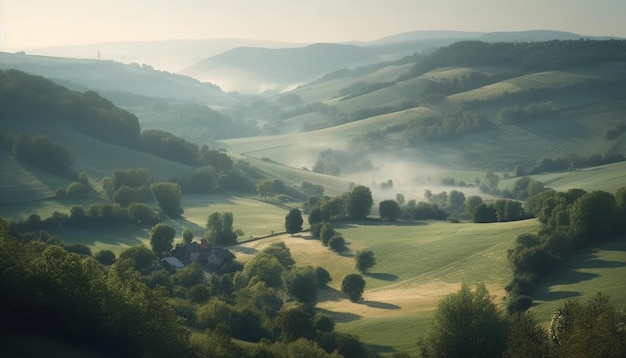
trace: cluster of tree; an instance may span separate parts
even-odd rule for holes
[[[140,118],[145,117],[164,119],[152,125],[161,125],[160,129],[170,131],[178,136],[195,143],[207,143],[214,146],[218,140],[244,136],[256,136],[261,132],[255,121],[239,117],[236,112],[220,111],[212,109],[208,106],[197,103],[193,103],[170,101],[160,98],[144,97],[127,93],[106,91],[101,94],[112,100],[115,104],[131,110]]]
[[[15,134],[7,133],[0,136],[3,142],[1,147],[5,148],[20,161],[24,161],[54,173],[66,176],[70,174],[70,169],[74,162],[71,152],[62,145],[54,142],[46,135],[31,135],[24,133]]]
[[[169,160],[192,166],[197,166],[199,162],[199,149],[197,145],[192,143],[169,132],[155,129],[150,129],[142,131],[140,138],[140,148],[145,152]]]
[[[127,207],[123,207],[118,204],[112,203],[102,203],[98,204],[92,204],[87,207],[79,206],[71,206],[69,214],[55,211],[48,217],[42,218],[36,214],[32,214],[26,219],[15,224],[22,232],[37,232],[41,230],[47,230],[56,229],[62,227],[98,227],[115,225],[136,224],[151,225],[161,220],[159,213],[149,206],[142,203],[132,203]]]
[[[303,200],[310,195],[323,195],[324,190],[322,186],[307,182],[303,182],[300,187],[286,185],[282,180],[276,179],[264,179],[256,183],[256,191],[266,202],[270,196],[270,198],[275,197],[282,202],[287,202],[297,200]]]
[[[312,225],[314,223],[335,221],[341,219],[362,220],[366,219],[370,212],[373,205],[373,200],[371,190],[367,187],[361,185],[353,186],[351,191],[335,197],[321,196],[310,196],[304,204],[304,211],[309,213],[309,221]]]
[[[215,212],[208,215],[206,226],[207,230],[204,235],[205,240],[206,239],[211,243],[217,245],[231,245],[237,243],[237,237],[244,234],[239,230],[233,230],[234,215],[230,212],[225,212],[223,213]]]
[[[575,154],[571,154],[567,156],[552,158],[543,158],[539,160],[535,166],[528,171],[531,174],[535,174],[549,172],[556,172],[569,171],[581,168],[591,167],[609,164],[624,161],[626,160],[624,155],[617,153],[601,155],[590,155],[587,157],[580,156]],[[522,169],[522,174],[524,173]]]
[[[73,199],[82,197],[88,193],[91,189],[88,176],[85,172],[81,172],[77,177],[76,180],[67,185],[66,188],[59,188],[55,193],[55,197],[58,199],[62,199],[66,198]]]
[[[349,117],[349,121],[355,121],[385,114],[404,110],[415,107],[418,105],[416,102],[406,100],[401,103],[397,105],[392,105],[379,107],[367,108],[360,108],[351,113]]]
[[[498,82],[510,77],[511,75],[507,74],[499,75],[487,75],[483,73],[473,71],[466,75],[449,80],[445,79],[437,81],[430,80],[427,86],[423,90],[423,96],[426,97],[436,95],[449,95],[466,91],[484,86],[493,83]]]
[[[578,66],[626,60],[626,43],[621,40],[602,40],[596,41],[588,40],[566,41],[555,40],[546,42],[494,43],[489,43],[477,41],[462,41],[440,48],[416,63],[410,72],[411,77],[416,77],[422,74],[440,67],[460,66],[464,67],[487,66],[510,66],[517,72],[539,71],[570,68]]]
[[[498,113],[498,118],[501,123],[510,124],[516,124],[534,120],[544,119],[559,116],[561,111],[557,104],[551,101],[546,101],[548,102],[533,103],[523,107],[518,105],[510,106],[502,108]]]
[[[335,331],[332,318],[315,310],[316,290],[330,281],[330,276],[324,268],[295,267],[288,248],[282,243],[272,244],[247,263],[241,271],[211,275],[210,285],[206,283],[206,274],[197,263],[173,272],[160,268],[155,253],[164,254],[170,247],[172,234],[166,225],[156,225],[151,231],[154,252],[141,245],[124,250],[117,259],[112,252],[100,252],[95,257],[69,252],[54,242],[29,241],[15,232],[12,222],[0,220],[0,288],[11,295],[2,295],[0,307],[5,316],[19,319],[3,321],[0,331],[47,337],[96,353],[113,356],[194,357],[214,356],[218,357],[301,356],[329,357],[334,356],[356,357],[375,356],[356,337]],[[295,300],[298,304],[284,305],[287,296]],[[238,344],[234,339],[258,343],[254,344]],[[205,333],[191,335],[190,328]]]
[[[104,194],[106,198],[125,207],[133,203],[143,203],[151,200],[152,198],[149,187],[151,182],[148,170],[145,168],[139,168],[135,169],[115,169],[111,177],[104,177],[101,182]]]
[[[403,142],[408,145],[416,145],[424,142],[433,141],[445,141],[458,138],[473,132],[484,130],[492,126],[493,123],[474,112],[464,111],[452,114],[448,114],[442,117],[422,117],[411,120],[406,126],[402,133]]]
[[[524,209],[521,202],[512,200],[498,199],[493,203],[488,205],[485,203],[481,203],[472,210],[472,216],[473,222],[478,223],[505,222],[521,220],[527,219],[531,217]]]
[[[501,191],[501,195],[506,198],[514,199],[519,200],[525,200],[530,197],[538,194],[546,190],[547,190],[542,182],[537,180],[530,177],[520,177],[514,184],[512,188],[506,188]]]
[[[339,100],[346,100],[350,99],[369,93],[388,87],[393,86],[394,82],[362,82],[357,82],[347,87],[344,87],[339,90],[339,94],[342,98]]]
[[[407,220],[445,220],[448,218],[449,214],[439,207],[438,203],[430,202],[417,202],[416,200],[412,199],[407,202],[402,194],[397,194],[395,200],[389,199],[379,202],[379,216],[384,220],[394,221],[400,218]],[[440,197],[448,194],[444,192],[444,193],[435,195],[432,197]]]
[[[322,245],[328,247],[332,250],[336,252],[342,252],[347,250],[346,243],[345,239],[342,234],[334,229],[331,223],[325,222],[312,222],[309,220],[311,223],[311,236],[319,239]]]
[[[91,91],[81,93],[70,90],[42,77],[32,75],[16,70],[0,70],[0,116],[11,121],[48,122],[60,122],[88,135],[105,141],[130,147],[137,147],[140,131],[139,122],[134,114],[116,107],[109,101]]]
[[[526,203],[527,210],[540,221],[542,226],[537,234],[520,234],[515,241],[515,245],[508,253],[508,258],[514,269],[514,277],[506,288],[508,294],[507,305],[510,312],[528,309],[532,303],[532,296],[536,281],[550,272],[563,260],[575,250],[607,240],[626,232],[626,187],[622,187],[614,194],[602,191],[587,192],[580,189],[571,189],[566,192],[547,190],[529,198]]]
[[[1,70],[0,75],[0,115],[8,120],[63,123],[87,135],[112,143],[143,151],[167,159],[194,166],[212,166],[216,171],[216,175],[227,174],[232,166],[232,162],[225,153],[209,150],[207,146],[200,147],[169,132],[154,129],[141,132],[138,120],[134,114],[116,107],[109,101],[90,91],[83,93],[71,91],[45,78],[14,70]],[[48,169],[65,174],[73,162],[62,146],[50,142],[48,138],[39,136],[34,137],[18,135],[13,139],[11,148],[17,146],[15,155],[24,160],[35,161]],[[8,145],[9,136],[5,135],[2,138],[4,148]],[[223,124],[218,120],[215,124],[222,128]],[[238,131],[238,135],[246,131]]]
[[[622,328],[626,323],[626,314],[612,305],[608,296],[600,292],[583,303],[576,300],[568,300],[554,311],[550,327],[546,329],[537,323],[533,315],[526,312],[508,316],[502,314],[492,300],[485,286],[480,283],[474,291],[464,283],[459,291],[444,297],[439,303],[430,330],[419,342],[421,357],[505,357],[509,358],[524,357],[623,357],[626,353],[626,331]]]

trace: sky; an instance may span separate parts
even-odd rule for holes
[[[514,31],[540,29],[567,31],[587,35],[626,37],[626,0],[354,0],[0,0],[0,50],[26,50],[32,48],[124,41],[152,41],[182,39],[212,39],[235,38],[303,43],[326,42],[370,41],[390,35],[414,30],[500,31]]]

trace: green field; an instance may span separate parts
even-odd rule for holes
[[[484,282],[500,304],[504,293],[503,288],[512,275],[505,253],[517,234],[536,231],[539,225],[534,219],[518,222],[486,224],[427,222],[399,222],[395,224],[382,224],[378,222],[365,222],[352,224],[336,225],[336,229],[341,232],[348,242],[349,252],[341,255],[334,253],[306,235],[292,237],[288,235],[255,241],[231,247],[238,259],[245,261],[271,243],[282,240],[288,245],[298,265],[321,266],[328,270],[333,279],[328,288],[320,292],[318,307],[334,316],[338,329],[357,334],[366,342],[381,352],[388,352],[392,349],[405,350],[415,354],[415,343],[428,327],[437,302],[445,295],[457,291],[462,282],[475,283]],[[363,304],[350,303],[339,290],[342,278],[349,273],[354,273],[354,252],[366,248],[373,250],[378,262],[365,277],[366,287]],[[380,326],[390,327],[381,335]]]
[[[567,260],[552,274],[540,282],[536,290],[535,296],[536,304],[530,310],[536,314],[537,319],[544,322],[549,322],[554,309],[562,304],[564,299],[577,299],[586,300],[599,291],[610,295],[615,306],[619,308],[626,308],[626,248],[626,237],[609,242],[602,243],[597,247],[580,250]]]

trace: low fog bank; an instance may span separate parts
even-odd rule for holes
[[[376,211],[379,202],[388,199],[396,199],[397,194],[403,195],[406,200],[426,201],[424,194],[426,190],[436,193],[447,191],[456,190],[464,193],[466,197],[473,195],[483,195],[474,181],[481,179],[484,173],[454,169],[448,169],[386,155],[371,155],[367,157],[373,166],[371,170],[355,172],[341,176],[357,184],[369,187],[372,192]],[[453,179],[454,185],[450,183]]]

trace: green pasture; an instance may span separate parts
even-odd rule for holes
[[[321,102],[325,102],[333,98],[338,97],[341,89],[359,82],[386,82],[393,81],[399,76],[409,71],[413,64],[403,64],[401,65],[390,65],[379,68],[372,71],[363,71],[349,76],[332,79],[315,81],[301,86],[289,92],[300,96],[305,103]]]
[[[393,224],[369,223],[337,225],[337,229],[349,241],[353,241],[374,251],[378,262],[371,270],[371,274],[366,276],[366,288],[375,289],[391,285],[395,287],[406,287],[434,280],[453,283],[462,282],[475,283],[479,282],[505,284],[510,278],[511,271],[506,258],[506,252],[513,240],[518,234],[536,231],[539,225],[534,219],[514,222],[485,224],[434,222],[399,223]]]
[[[540,282],[535,291],[535,306],[531,308],[539,321],[549,322],[554,309],[563,304],[564,300],[573,299],[587,300],[598,292],[602,292],[610,295],[614,305],[619,308],[626,308],[626,237],[601,244],[597,247],[580,250],[562,264],[556,271]]]
[[[437,111],[424,107],[417,107],[411,109],[373,117],[328,128],[307,132],[278,135],[250,137],[224,140],[219,140],[219,145],[231,152],[259,158],[269,158],[278,162],[298,168],[304,167],[311,168],[317,158],[320,151],[330,148],[337,149],[346,149],[351,139],[375,130],[379,130],[391,126],[405,123],[416,117],[432,115]]]
[[[258,237],[285,231],[284,223],[288,210],[284,208],[262,200],[262,198],[248,197],[240,197],[224,195],[183,195],[181,202],[184,211],[182,219],[176,220],[176,224],[170,224],[176,229],[178,237],[184,228],[189,228],[197,238],[204,234],[207,218],[212,212],[232,212],[234,217],[233,228],[242,230],[245,235],[238,240],[245,240],[252,237]]]
[[[626,162],[617,162],[617,163],[565,172],[540,174],[529,176],[544,183],[545,186],[558,191],[566,191],[572,188],[579,188],[588,191],[601,190],[613,193],[619,188],[626,186]],[[500,188],[511,187],[518,178],[511,178],[500,181]]]
[[[434,314],[434,308],[433,310],[421,313],[417,315],[410,315],[387,318],[383,317],[363,320],[346,318],[345,322],[337,322],[337,329],[340,331],[348,332],[359,337],[359,339],[381,355],[390,356],[396,352],[407,352],[413,357],[419,357],[418,344],[419,340],[424,336],[426,332],[430,329]]]
[[[518,234],[536,231],[539,226],[536,220],[486,224],[431,222],[402,222],[390,223],[372,220],[358,223],[336,223],[335,227],[347,240],[349,251],[341,254],[334,253],[304,233],[293,237],[287,235],[254,241],[231,247],[238,259],[245,261],[272,242],[285,241],[298,265],[320,266],[328,270],[333,279],[328,288],[320,291],[318,307],[335,318],[338,330],[355,334],[379,352],[390,354],[397,350],[417,354],[416,342],[428,330],[437,301],[446,294],[456,291],[462,282],[474,283],[485,282],[496,299],[496,303],[501,303],[505,285],[513,274],[506,258],[506,252]],[[363,303],[350,303],[339,290],[342,278],[349,273],[355,273],[354,262],[354,252],[367,248],[374,251],[377,263],[364,277],[366,281],[366,289]]]
[[[69,181],[28,164],[18,162],[15,158],[4,151],[0,151],[0,168],[2,168],[2,174],[0,177],[0,208],[7,204],[12,203],[26,202],[36,200],[53,197],[57,188],[67,186]]]
[[[349,191],[350,183],[348,179],[316,173],[311,171],[285,165],[271,161],[240,155],[232,155],[232,157],[246,162],[262,170],[270,178],[282,180],[285,184],[299,187],[305,181],[318,185],[324,186],[324,194],[333,196],[341,194]]]
[[[372,92],[346,100],[334,100],[332,104],[342,111],[349,114],[354,112],[360,109],[390,106],[395,107],[400,105],[406,101],[417,102],[418,98],[417,94],[422,92],[429,82],[421,78],[415,78],[410,80],[399,82],[391,86]]]

